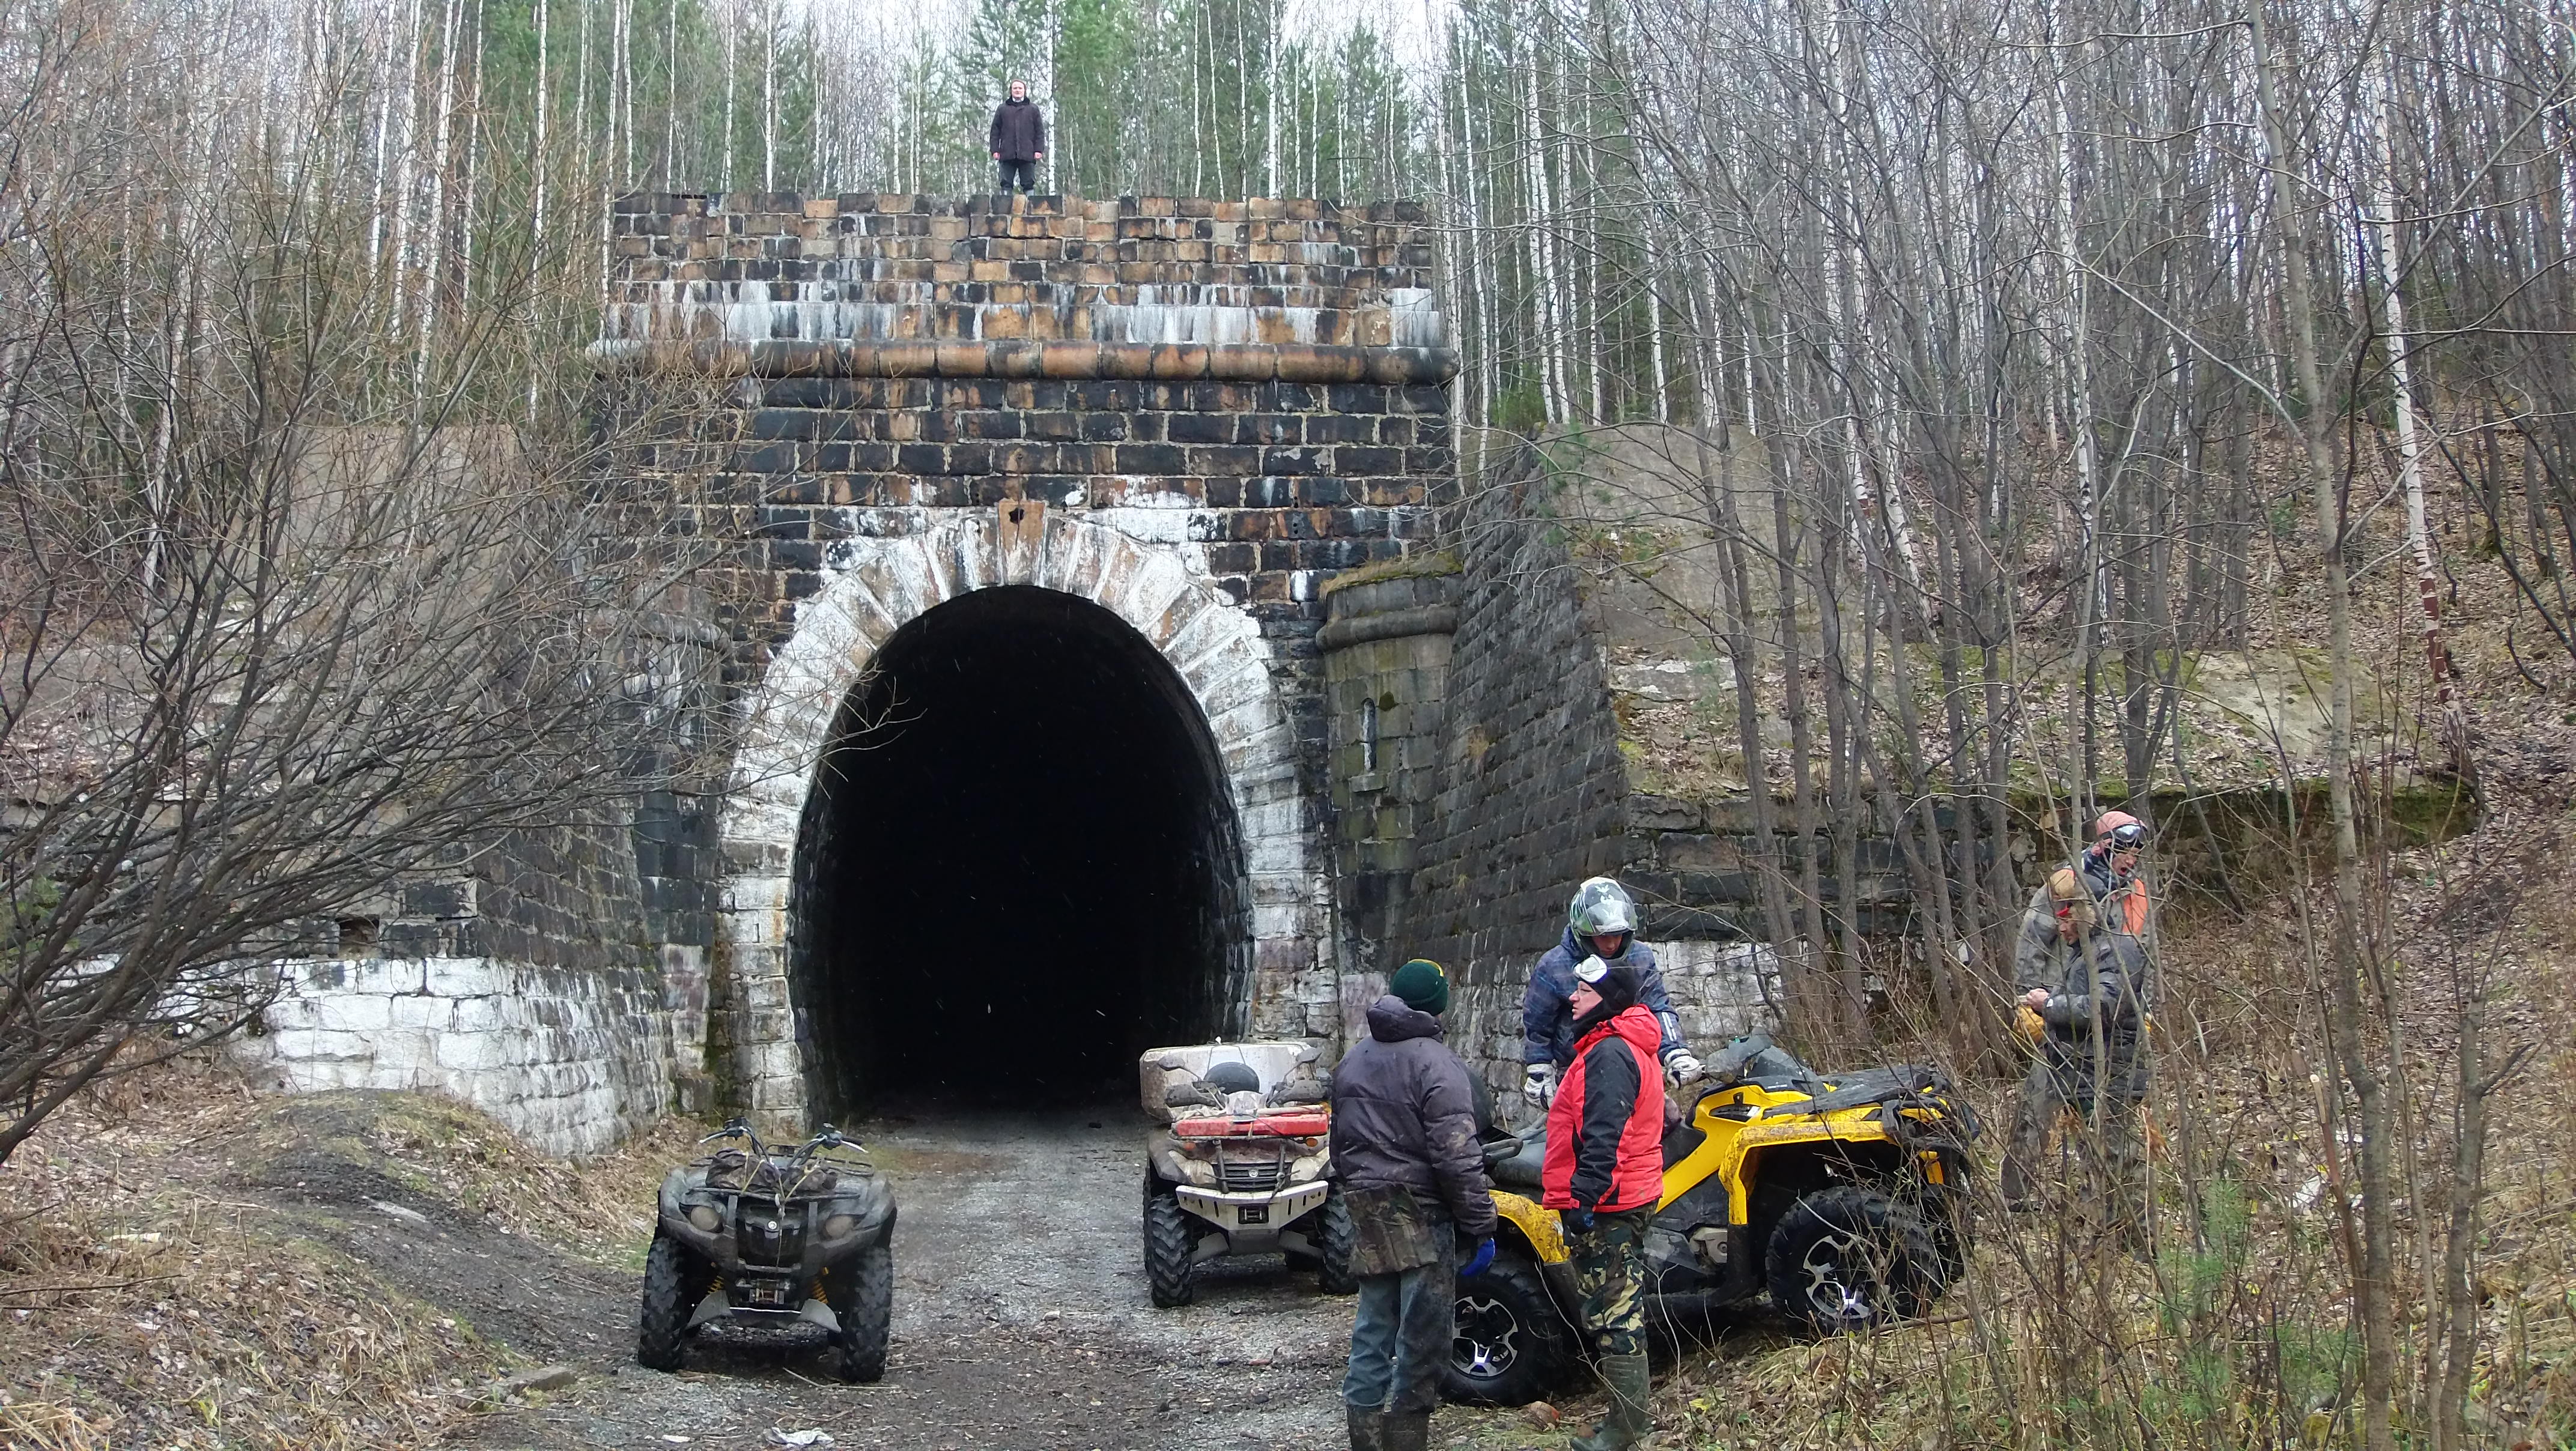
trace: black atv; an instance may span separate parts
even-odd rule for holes
[[[891,1186],[860,1147],[829,1126],[795,1148],[770,1148],[738,1117],[702,1143],[738,1142],[670,1173],[660,1188],[658,1224],[645,1269],[637,1358],[648,1369],[679,1370],[689,1338],[699,1334],[736,1343],[827,1343],[832,1369],[846,1382],[875,1382],[883,1376],[888,1341],[892,1290],[891,1240],[896,1214]]]

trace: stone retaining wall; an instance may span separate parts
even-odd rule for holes
[[[1341,898],[1369,984],[1405,956],[1430,956],[1449,965],[1455,985],[1448,1040],[1483,1073],[1506,1105],[1519,1103],[1522,1000],[1532,965],[1559,940],[1573,887],[1590,875],[1618,875],[1641,906],[1641,938],[1655,948],[1688,1041],[1707,1047],[1776,1019],[1777,961],[1729,916],[1735,883],[1698,864],[1680,826],[1708,827],[1705,816],[1656,824],[1679,807],[1633,793],[1619,738],[1604,628],[1589,607],[1549,506],[1536,450],[1523,449],[1492,471],[1443,523],[1443,552],[1380,565],[1333,581],[1323,640],[1330,670]]]
[[[688,1009],[665,995],[685,985],[629,968],[579,970],[484,958],[430,957],[307,962],[291,965],[285,991],[264,1015],[264,1033],[235,1039],[235,1052],[272,1075],[277,1087],[301,1091],[355,1088],[443,1093],[486,1112],[545,1153],[566,1156],[594,1155],[648,1126],[673,1105],[673,1025]]]

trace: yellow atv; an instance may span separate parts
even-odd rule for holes
[[[1967,1249],[1966,1190],[1978,1121],[1936,1069],[1912,1065],[1820,1076],[1760,1034],[1737,1039],[1709,1063],[1709,1077],[1675,1093],[1664,1144],[1664,1191],[1646,1238],[1649,1323],[1696,1319],[1767,1292],[1779,1313],[1821,1332],[1843,1331],[1918,1314],[1963,1270]],[[1443,1388],[1452,1400],[1512,1406],[1540,1398],[1578,1363],[1577,1294],[1558,1214],[1537,1204],[1544,1121],[1522,1136],[1490,1130],[1485,1153],[1499,1219],[1496,1258],[1488,1272],[1459,1282],[1453,1352]]]

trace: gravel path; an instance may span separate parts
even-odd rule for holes
[[[840,1446],[904,1448],[1171,1448],[1175,1451],[1337,1446],[1344,1437],[1337,1390],[1352,1302],[1318,1295],[1311,1274],[1289,1273],[1275,1256],[1205,1266],[1200,1301],[1179,1311],[1151,1308],[1140,1261],[1137,1214],[1144,1128],[1128,1107],[1046,1113],[962,1114],[860,1125],[859,1133],[894,1177],[899,1206],[893,1346],[883,1383],[850,1387],[830,1380],[811,1356],[699,1349],[676,1376],[643,1371],[632,1362],[635,1281],[563,1258],[540,1245],[440,1221],[352,1222],[334,1239],[528,1355],[575,1365],[583,1378],[536,1406],[484,1416],[453,1445],[482,1448],[778,1445],[772,1431],[824,1431]]]

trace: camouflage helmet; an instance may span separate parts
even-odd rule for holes
[[[1579,940],[1601,935],[1633,934],[1636,929],[1636,911],[1630,898],[1616,881],[1607,877],[1593,877],[1580,884],[1569,909],[1568,925]]]

